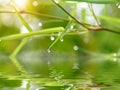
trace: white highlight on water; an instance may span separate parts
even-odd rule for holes
[[[117,61],[117,53],[114,53],[113,56],[114,56],[113,61]]]
[[[26,86],[28,82],[27,81],[23,81],[21,86],[22,88],[26,88]]]
[[[76,63],[73,65],[73,69],[79,69],[79,65],[80,64]]]
[[[33,6],[36,6],[34,7],[38,6],[38,2],[36,1],[34,1],[33,4]]]
[[[76,52],[79,48],[77,45],[74,45],[73,48]]]
[[[117,53],[114,53],[113,56],[116,57],[117,55]]]
[[[46,51],[49,53],[52,51],[49,49]]]
[[[40,87],[38,88],[34,89],[36,90],[41,90],[46,88],[44,87]]]

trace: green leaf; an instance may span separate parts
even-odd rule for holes
[[[63,38],[63,37],[66,33],[69,28],[73,22],[73,20],[71,20],[67,25],[63,31],[61,33],[56,39],[49,47],[50,50],[51,48],[58,40]]]
[[[120,19],[118,18],[106,16],[100,16],[97,18],[100,18],[101,24],[102,26],[108,29],[120,32]]]
[[[115,2],[115,0],[65,0],[68,1],[72,1],[85,2],[95,3],[102,4],[114,4]]]

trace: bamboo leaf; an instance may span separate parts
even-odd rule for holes
[[[32,32],[32,29],[31,28],[21,15],[14,6],[13,7],[15,11],[22,23],[26,28],[29,32]]]
[[[99,16],[98,19],[99,17],[102,25],[103,26],[106,28],[116,31],[120,32],[120,19],[118,18],[106,16]]]
[[[115,2],[115,0],[65,0],[67,1],[71,1],[84,2],[96,3],[101,4],[114,4]]]
[[[49,47],[49,51],[53,45],[60,39],[62,39],[65,34],[73,22],[73,20],[71,20],[66,27],[56,39]]]

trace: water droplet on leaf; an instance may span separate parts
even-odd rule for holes
[[[65,39],[60,39],[61,42],[65,41],[63,40]]]
[[[70,29],[73,29],[74,28],[73,24],[71,27],[70,25]]]
[[[40,23],[39,21],[38,26],[41,27],[42,25],[41,21]]]
[[[73,48],[76,52],[79,48],[77,45],[74,45]]]
[[[55,37],[51,36],[50,39],[52,41],[56,40],[55,39]]]

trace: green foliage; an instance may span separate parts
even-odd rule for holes
[[[117,31],[120,31],[119,28],[120,30],[120,19],[118,18],[105,16],[101,16],[99,17],[101,20],[101,25],[105,27],[106,28]]]
[[[98,85],[108,86],[113,85],[119,85],[120,80],[119,76],[120,76],[119,70],[120,66],[119,64],[120,56],[119,58],[120,41],[119,43],[120,37],[120,27],[119,10],[115,4],[118,3],[114,0],[60,0],[57,4],[54,0],[35,0],[35,2],[38,2],[38,6],[33,6],[33,0],[31,0],[23,11],[16,6],[18,5],[13,5],[12,7],[14,11],[1,11],[0,13],[7,13],[4,15],[8,18],[8,13],[12,14],[15,19],[13,24],[8,25],[3,21],[7,19],[1,15],[0,22],[0,62],[7,60],[6,57],[10,56],[12,63],[16,66],[17,70],[13,68],[11,63],[7,64],[1,63],[0,75],[2,75],[1,72],[15,72],[20,71],[21,76],[28,79],[37,85],[33,79],[37,78],[36,82],[39,82],[40,86],[46,85],[46,88],[56,90],[59,88],[65,88],[53,85],[66,85],[71,86],[68,88],[74,88],[76,84],[81,87],[83,84],[87,86],[90,79],[90,85],[94,85],[94,83]],[[15,86],[19,87],[21,82],[21,81],[13,80],[9,81],[5,78],[0,78],[0,82],[1,87],[4,86],[14,87]],[[95,3],[96,7],[90,3],[88,8],[83,7],[78,7],[81,2],[91,3]],[[101,9],[102,12],[97,16],[95,11],[99,4],[105,5]],[[42,81],[43,80],[38,80],[42,78],[48,78],[53,79],[54,82],[48,83],[46,79]],[[88,82],[80,80],[79,79],[79,83],[75,78],[80,78],[82,77],[87,78]],[[24,29],[23,27],[27,28],[28,33],[20,33]],[[74,83],[73,81],[69,82],[69,80],[64,81],[65,78],[69,79],[70,78],[74,78]],[[28,82],[26,90],[30,88],[30,82]],[[96,62],[88,63],[91,59]],[[111,15],[112,11],[116,12]],[[14,85],[10,82],[17,83]],[[67,1],[72,1],[68,3]],[[116,53],[112,56],[110,55]],[[48,50],[51,49],[51,52]],[[92,78],[90,77],[92,74]],[[116,9],[118,10],[113,11]]]
[[[107,3],[112,4],[116,3],[115,2],[115,0],[65,0],[68,1],[73,1],[84,2],[88,2],[102,4],[100,3],[105,4],[109,4]]]

